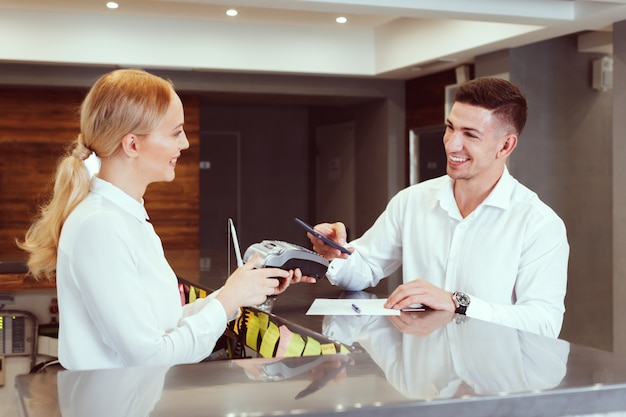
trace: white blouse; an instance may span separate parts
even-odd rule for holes
[[[149,220],[143,205],[110,183],[94,176],[89,195],[72,212],[63,226],[59,244],[56,276],[59,311],[59,360],[65,368],[75,370],[153,365],[169,365],[198,362],[211,354],[215,344],[226,328],[227,318],[223,306],[213,295],[182,307],[177,278],[165,258],[161,242]]]

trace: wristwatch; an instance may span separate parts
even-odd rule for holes
[[[455,313],[457,313],[465,315],[468,307],[470,303],[470,299],[469,295],[459,291],[454,291],[452,298],[456,306]]]

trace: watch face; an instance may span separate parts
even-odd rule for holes
[[[469,306],[470,302],[470,298],[467,294],[460,292],[456,292],[455,295],[456,300],[460,306]]]

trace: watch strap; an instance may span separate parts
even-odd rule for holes
[[[455,309],[455,313],[465,315],[470,302],[470,297],[466,294],[455,290],[452,297],[456,307]]]

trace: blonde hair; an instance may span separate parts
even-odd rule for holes
[[[62,227],[68,216],[89,193],[90,177],[84,162],[92,153],[102,159],[108,158],[119,149],[122,139],[127,133],[147,134],[154,130],[167,110],[174,90],[171,82],[138,69],[126,69],[113,71],[104,75],[96,81],[85,98],[80,109],[80,133],[65,155],[58,161],[53,190],[47,202],[40,206],[38,214],[26,234],[23,242],[17,242],[18,246],[28,253],[28,266],[30,274],[36,279],[46,278],[53,281],[55,275],[58,245]]]

